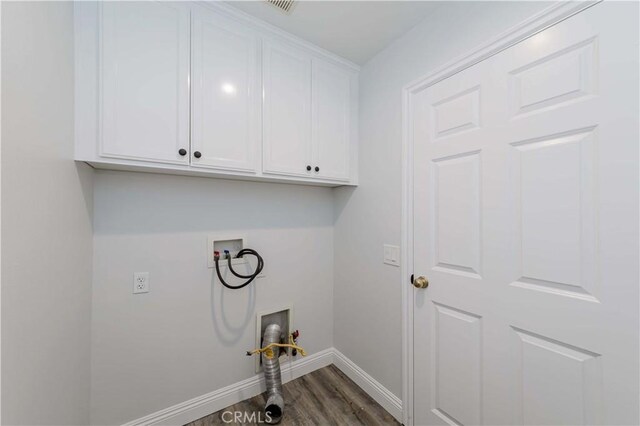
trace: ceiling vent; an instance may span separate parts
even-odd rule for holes
[[[295,0],[265,0],[269,3],[288,14],[292,9]]]

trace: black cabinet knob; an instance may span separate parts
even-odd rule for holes
[[[312,169],[313,168],[309,165],[307,165],[306,168],[307,171],[311,171]]]
[[[194,152],[194,157],[196,158],[200,158],[202,156],[201,152],[197,151]]]
[[[184,148],[180,148],[182,149],[178,149],[180,150],[178,151],[180,156],[184,156],[188,153],[187,152]]]
[[[315,168],[316,173],[317,171],[318,173],[320,169],[317,165]]]

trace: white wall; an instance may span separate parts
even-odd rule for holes
[[[294,305],[295,327],[302,332],[300,343],[311,353],[331,347],[333,326],[333,199],[331,189],[279,184],[242,182],[215,179],[118,172],[97,172],[95,178],[93,319],[92,328],[92,424],[112,424],[125,422],[218,389],[254,375],[254,360],[244,354],[254,346],[256,312],[289,304]],[[241,290],[224,290],[206,263],[206,236],[211,233],[246,232],[250,245],[264,256],[266,277]],[[132,273],[150,272],[151,293],[132,295]]]
[[[382,264],[382,243],[400,244],[401,86],[541,9],[546,4],[531,2],[452,2],[441,6],[426,20],[366,64],[361,73],[360,143],[360,187],[332,189],[120,172],[97,172],[92,186],[93,171],[73,162],[73,61],[72,6],[68,3],[2,3],[2,340],[2,424],[115,424],[139,417],[252,376],[254,361],[243,353],[254,345],[255,312],[292,303],[295,310],[295,327],[303,331],[301,343],[312,353],[334,345],[394,393],[401,394],[401,316],[400,285],[409,285],[396,268]],[[266,277],[242,291],[224,291],[206,266],[205,247],[207,233],[246,232],[251,246],[264,253]],[[151,293],[132,295],[132,273],[138,271],[150,272]],[[90,286],[93,262],[93,297]],[[92,239],[92,208],[95,212]]]
[[[335,191],[335,224],[334,345],[343,353],[395,394],[401,396],[402,383],[401,370],[401,285],[409,285],[407,277],[401,277],[399,268],[383,264],[383,243],[401,245],[401,91],[403,86],[525,19],[550,4],[539,2],[513,2],[451,2],[441,5],[424,21],[365,64],[360,75],[360,185],[357,189],[343,188]]]
[[[92,234],[91,223],[92,193],[92,170],[73,161],[73,8],[71,3],[54,3],[2,2],[2,224],[2,424],[58,424],[62,425],[87,424],[89,420]]]

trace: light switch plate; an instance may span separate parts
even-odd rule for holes
[[[396,266],[400,266],[400,250],[399,246],[390,245],[388,244],[383,244],[384,254],[384,263],[389,265]]]

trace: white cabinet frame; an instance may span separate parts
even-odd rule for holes
[[[321,186],[357,185],[358,89],[359,66],[220,2],[200,3],[193,2],[169,3],[165,7],[184,7],[190,14],[188,43],[184,48],[188,61],[188,96],[184,110],[188,114],[180,119],[180,134],[186,131],[186,140],[175,147],[175,158],[147,158],[143,156],[121,155],[102,148],[104,108],[100,106],[104,99],[101,90],[101,35],[102,5],[98,2],[78,2],[74,4],[75,48],[75,159],[89,164],[96,168],[211,177],[272,182],[283,182]],[[338,177],[314,173],[306,174],[306,164],[301,174],[268,173],[264,163],[263,127],[264,111],[261,104],[263,95],[262,68],[263,58],[262,45],[270,42],[292,46],[309,58],[310,67],[313,59],[325,61],[352,74],[349,135],[348,176]],[[250,158],[239,156],[230,161],[215,154],[203,153],[199,162],[194,161],[194,128],[194,110],[192,102],[197,101],[199,94],[195,94],[194,68],[192,43],[194,20],[204,19],[200,15],[211,14],[221,27],[235,34],[256,34],[256,83],[259,87],[256,92],[255,127],[249,132],[256,132],[250,139],[256,141]],[[309,145],[311,148],[311,118],[309,118]],[[314,151],[310,148],[309,164],[313,162]],[[177,154],[181,148],[187,150],[185,157]],[[311,98],[309,108],[310,117],[313,100]]]

